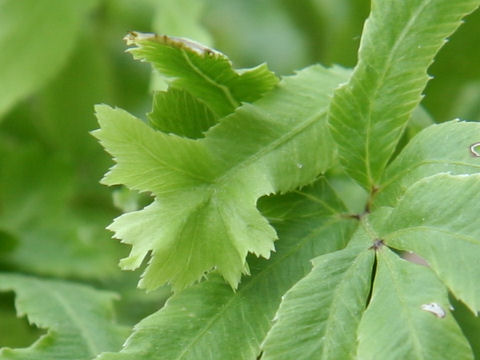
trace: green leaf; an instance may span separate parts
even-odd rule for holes
[[[444,287],[435,275],[427,268],[419,265],[413,264],[401,259],[386,247],[381,247],[377,253],[377,267],[371,301],[360,323],[358,331],[358,348],[357,359],[387,359],[391,360],[418,359],[473,359],[470,347],[449,311],[449,303],[447,293]]]
[[[314,257],[343,247],[356,225],[355,221],[341,216],[344,207],[324,179],[295,193],[261,199],[260,208],[275,225],[281,239],[277,245],[277,250],[270,260],[249,258],[252,275],[244,278],[236,292],[232,292],[217,274],[210,274],[208,280],[184,290],[168,300],[164,308],[140,322],[120,353],[101,355],[100,360],[135,359],[189,359],[193,360],[226,359],[246,360],[256,358],[259,352],[261,343],[272,324],[272,319],[284,293],[311,269],[310,259]]]
[[[0,275],[0,291],[14,291],[16,295],[16,308],[19,316],[27,315],[30,322],[41,328],[49,331],[27,349],[14,349],[4,348],[0,350],[0,360],[14,359],[43,360],[47,359],[70,360],[89,360],[103,351],[113,351],[120,348],[125,334],[125,330],[113,322],[113,310],[112,301],[116,298],[114,294],[63,281],[49,280],[44,280],[32,277],[5,273]]]
[[[95,279],[108,279],[119,274],[115,259],[122,254],[119,244],[112,242],[105,227],[115,213],[106,206],[101,206],[97,203],[89,208],[79,198],[80,188],[84,195],[88,189],[76,185],[74,165],[64,158],[63,154],[53,153],[45,150],[37,144],[29,144],[24,142],[14,143],[5,142],[0,145],[0,196],[1,200],[0,215],[0,228],[16,240],[16,246],[1,258],[2,264],[14,267],[19,270],[46,275],[65,276]]]
[[[472,312],[467,308],[464,304],[452,297],[450,299],[454,310],[452,313],[460,327],[463,333],[469,342],[474,354],[474,358],[476,359],[480,358],[480,343],[478,340],[478,334],[480,334],[480,317],[476,316],[473,316]]]
[[[466,304],[475,313],[480,310],[480,288],[477,283],[480,276],[480,267],[475,265],[480,257],[480,228],[478,224],[478,215],[480,211],[480,202],[478,198],[480,191],[480,175],[460,175],[438,174],[419,181],[410,187],[391,214],[389,219],[384,222],[380,235],[388,245],[398,249],[412,251],[425,259],[441,281],[445,283],[455,296]]]
[[[218,117],[201,101],[197,99],[185,91],[171,88],[166,92],[157,92],[154,97],[153,109],[149,116],[150,123],[156,129],[166,133],[172,133],[177,135],[195,139],[202,137],[204,133],[212,126],[218,122]]]
[[[287,292],[276,315],[277,320],[265,341],[263,359],[287,360],[294,359],[354,359],[356,348],[356,337],[357,327],[366,305],[370,287],[371,277],[374,260],[374,252],[356,247],[350,247],[346,249],[318,257],[313,260],[314,268],[310,273]],[[296,336],[291,336],[293,330]]]
[[[377,0],[372,2],[372,12],[365,25],[359,52],[359,61],[349,82],[335,92],[330,109],[330,123],[333,136],[339,146],[339,156],[347,172],[364,187],[369,190],[377,187],[385,167],[394,151],[411,114],[422,98],[421,94],[428,80],[426,71],[438,51],[445,42],[445,38],[451,34],[461,23],[461,18],[479,6],[479,0],[408,0],[399,2],[395,0]]]
[[[270,72],[265,64],[251,69],[239,70],[234,70],[229,59],[221,53],[188,39],[133,32],[126,36],[127,44],[137,46],[128,50],[137,59],[150,62],[154,68],[168,80],[171,86],[185,90],[203,102],[219,117],[228,115],[244,102],[252,102],[258,99],[265,93],[269,91],[277,84],[278,80],[274,73]]]
[[[61,69],[74,46],[76,37],[88,12],[97,4],[98,0],[88,0],[84,1],[68,0],[39,1],[34,0],[5,0],[0,3],[0,47],[4,56],[0,56],[0,114],[0,118],[17,102],[38,89],[54,76]]]
[[[275,192],[284,192],[309,183],[330,166],[333,155],[333,147],[326,128],[326,110],[332,90],[347,76],[347,71],[335,68],[330,71],[316,65],[285,79],[276,89],[254,104],[246,104],[209,131],[204,139],[192,140],[156,131],[124,111],[103,106],[97,106],[97,115],[101,128],[93,133],[118,162],[104,178],[103,182],[108,185],[123,184],[135,190],[152,192],[156,197],[155,202],[141,211],[129,213],[117,218],[110,227],[123,242],[134,245],[130,256],[121,262],[123,268],[136,269],[150,250],[153,256],[140,284],[147,289],[153,289],[168,281],[178,290],[201,278],[203,274],[215,267],[235,289],[242,273],[249,273],[245,258],[248,252],[268,258],[276,236],[275,232],[256,208],[257,198]]]
[[[464,122],[455,120],[438,125],[433,125],[425,129],[416,136],[412,140],[402,151],[398,157],[388,166],[375,200],[376,206],[391,206],[395,205],[410,185],[423,178],[443,172],[448,172],[452,174],[471,174],[480,172],[480,158],[473,156],[470,148],[472,144],[480,141],[480,123]]]

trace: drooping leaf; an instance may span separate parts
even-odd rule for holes
[[[431,270],[425,267],[402,260],[386,247],[381,247],[377,252],[377,267],[371,301],[360,323],[358,331],[358,351],[356,359],[387,359],[392,360],[415,359],[473,359],[470,347],[449,311],[450,306],[446,289]]]
[[[480,211],[480,175],[459,175],[439,174],[418,181],[409,188],[389,217],[384,223],[379,235],[388,245],[401,250],[412,251],[424,258],[442,282],[446,284],[452,293],[466,304],[474,312],[478,312],[480,308],[480,288],[477,283],[480,276],[480,267],[476,266],[480,253],[480,226],[478,226],[478,215]]]
[[[74,46],[77,35],[81,28],[85,15],[97,4],[97,0],[78,1],[74,0],[54,0],[49,2],[33,0],[5,0],[0,3],[0,47],[4,56],[0,56],[0,118],[18,101],[24,98],[40,87],[60,70]]]
[[[19,316],[27,316],[30,322],[43,329],[49,331],[28,348],[20,349],[14,349],[4,348],[0,350],[0,360],[37,360],[71,360],[89,360],[104,351],[113,351],[120,348],[125,335],[125,329],[114,323],[112,302],[116,296],[112,293],[95,290],[86,286],[61,281],[40,279],[21,275],[0,273],[0,291],[14,291],[16,295],[16,308]]]
[[[278,81],[277,77],[269,71],[266,65],[261,65],[252,69],[234,70],[229,59],[221,53],[188,39],[133,32],[126,36],[127,44],[137,46],[129,49],[135,58],[150,62],[155,69],[167,79],[171,86],[182,89],[204,102],[219,118],[231,113],[243,102],[252,102],[258,99],[276,85]]]
[[[306,187],[295,193],[261,199],[260,207],[277,229],[280,239],[277,246],[277,250],[270,260],[250,258],[249,262],[252,274],[243,280],[236,292],[232,292],[217,274],[210,274],[208,280],[184,290],[170,298],[163,309],[140,322],[120,353],[101,355],[100,360],[135,359],[141,360],[152,359],[231,359],[244,360],[255,359],[260,351],[260,344],[271,326],[273,317],[283,294],[290,287],[310,270],[310,259],[315,256],[333,251],[343,247],[356,225],[354,221],[341,216],[344,208],[327,183],[322,179],[313,185]]]
[[[179,90],[172,88],[165,92],[157,92],[154,97],[153,109],[149,116],[150,123],[156,129],[166,133],[172,133],[177,135],[195,139],[202,137],[205,132],[218,121],[218,117],[201,101],[197,99],[184,90]]]
[[[415,136],[399,155],[388,167],[383,178],[381,186],[375,200],[377,206],[385,205],[390,206],[395,205],[409,186],[421,179],[442,172],[448,172],[452,174],[471,174],[480,172],[480,158],[473,156],[470,147],[475,143],[480,141],[480,124],[472,122],[462,122],[455,120],[443,124],[430,126]]]
[[[262,359],[268,360],[313,359],[354,359],[356,351],[356,336],[357,328],[366,305],[369,292],[375,252],[355,247],[349,248],[318,257],[313,260],[314,268],[310,273],[287,292],[276,315],[277,319],[264,344],[264,352]]]
[[[359,61],[349,82],[336,91],[330,107],[330,122],[332,133],[339,146],[339,156],[347,172],[364,187],[370,190],[378,186],[382,173],[395,149],[411,113],[421,100],[421,94],[428,80],[426,71],[435,55],[444,43],[446,38],[461,24],[462,17],[471,12],[480,4],[479,0],[460,0],[456,1],[444,0],[411,0],[399,2],[394,0],[373,0],[370,18],[366,22],[359,51]]]
[[[204,273],[215,267],[235,289],[242,273],[249,272],[244,259],[248,252],[268,258],[277,234],[255,207],[260,196],[276,192],[284,192],[309,183],[330,166],[333,155],[333,147],[326,126],[326,109],[332,90],[348,76],[348,72],[338,68],[328,70],[316,65],[284,80],[279,87],[254,104],[246,104],[209,131],[204,139],[192,140],[156,131],[124,111],[103,106],[97,106],[97,115],[101,128],[94,133],[108,152],[113,155],[117,163],[104,178],[103,182],[108,185],[123,184],[135,190],[152,192],[156,197],[155,202],[141,211],[129,213],[117,218],[110,227],[123,242],[134,245],[130,256],[121,262],[125,269],[136,269],[151,250],[152,258],[140,285],[151,290],[168,281],[180,289],[199,279]]]

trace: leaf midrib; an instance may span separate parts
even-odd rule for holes
[[[409,338],[412,338],[415,351],[420,357],[420,359],[425,359],[425,355],[422,351],[422,346],[418,336],[416,327],[414,326],[413,321],[410,314],[407,309],[408,309],[408,303],[404,297],[400,287],[401,282],[396,275],[398,274],[391,267],[390,259],[387,259],[387,256],[384,256],[384,262],[389,271],[392,281],[392,285],[397,295],[397,297],[402,306],[401,308],[410,330],[406,333],[413,335]]]
[[[393,57],[401,43],[410,31],[416,20],[425,7],[430,4],[431,1],[425,1],[410,18],[406,26],[402,30],[391,49],[385,63],[384,70],[379,75],[379,77],[376,83],[372,97],[368,102],[368,106],[367,123],[365,137],[365,156],[366,174],[369,186],[375,186],[374,181],[372,177],[372,173],[370,157],[370,143],[372,128],[372,106],[376,101],[378,93],[384,85],[385,77],[392,67],[393,61]],[[370,67],[368,63],[364,66]],[[357,81],[357,85],[360,86],[360,83]],[[353,76],[352,79],[356,80]]]
[[[348,267],[347,271],[344,271],[343,275],[340,279],[339,284],[333,292],[331,303],[329,309],[329,315],[326,322],[325,327],[324,335],[326,340],[329,338],[329,334],[333,331],[334,323],[335,316],[340,303],[342,303],[343,298],[342,295],[344,294],[345,290],[351,279],[351,272],[356,269],[358,265],[363,254],[361,253],[356,256],[354,260]],[[323,357],[326,359],[330,349],[329,345],[325,340],[322,351]],[[354,318],[354,314],[352,314],[349,307],[345,307],[353,318]]]
[[[79,332],[85,341],[88,350],[93,357],[101,352],[97,347],[94,340],[90,335],[88,330],[83,325],[80,319],[67,301],[63,298],[62,294],[58,293],[55,288],[51,286],[47,286],[38,282],[32,283],[31,281],[31,285],[41,288],[44,293],[49,294],[60,304],[71,321],[79,331]]]
[[[214,86],[222,92],[232,108],[232,110],[237,108],[241,103],[237,100],[235,98],[228,87],[224,85],[219,83],[213,79],[207,74],[206,74],[194,64],[192,62],[186,51],[183,48],[181,51],[183,56],[187,63],[193,70],[196,73],[207,82]]]
[[[233,176],[243,168],[247,167],[255,162],[288,142],[295,137],[309,128],[327,114],[327,110],[324,108],[316,112],[303,122],[296,126],[289,131],[252,154],[243,159],[227,170],[224,173],[217,177],[215,181],[217,184],[229,182],[229,178]]]
[[[275,267],[279,265],[287,258],[293,255],[309,241],[318,233],[322,232],[326,228],[338,222],[345,221],[343,219],[332,217],[331,220],[324,223],[319,227],[314,229],[310,233],[305,236],[303,240],[297,243],[287,252],[282,257],[276,258],[276,262],[271,260],[268,263],[269,265],[265,267],[259,272],[243,287],[233,294],[231,298],[211,320],[207,323],[202,331],[196,336],[192,340],[184,349],[180,355],[175,358],[175,360],[181,360],[185,354],[187,354],[191,347],[200,340],[203,336],[226,311],[237,300],[241,299],[240,294],[248,289],[263,276],[265,276]]]

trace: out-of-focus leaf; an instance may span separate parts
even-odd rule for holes
[[[0,58],[0,118],[18,101],[24,98],[39,88],[59,71],[74,47],[75,41],[80,30],[85,16],[97,4],[98,0],[49,0],[2,0],[0,4],[0,47],[2,51]]]
[[[155,32],[162,34],[168,34],[173,36],[189,38],[199,42],[210,46],[213,44],[213,40],[209,33],[201,24],[201,19],[204,10],[205,0],[163,0],[155,2],[155,12],[152,26]]]
[[[119,272],[116,265],[116,258],[120,253],[119,245],[110,239],[110,235],[104,228],[108,224],[109,218],[115,214],[107,205],[86,205],[79,198],[74,166],[60,154],[53,154],[36,145],[18,144],[4,144],[0,145],[0,161],[1,165],[0,180],[0,227],[18,240],[15,248],[2,256],[1,260],[4,265],[15,266],[19,269],[50,275],[103,279],[113,276]]]
[[[455,118],[480,121],[479,83],[480,79],[480,48],[477,44],[480,31],[480,9],[465,18],[464,24],[448,39],[448,42],[438,54],[429,71],[435,80],[429,82],[425,92],[425,97],[422,102],[438,122],[448,121]]]
[[[15,305],[19,316],[27,316],[30,322],[49,331],[28,348],[20,349],[14,349],[4,348],[0,350],[0,360],[89,360],[104,351],[110,351],[120,348],[125,336],[125,329],[114,323],[112,301],[116,298],[115,294],[97,290],[81,285],[61,281],[47,280],[12,274],[0,274],[0,291],[14,291],[16,295]]]

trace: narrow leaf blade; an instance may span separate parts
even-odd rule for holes
[[[313,261],[314,267],[310,273],[287,292],[276,315],[277,320],[266,338],[262,359],[268,360],[311,359],[354,359],[356,348],[356,331],[365,307],[370,289],[371,276],[374,259],[374,251],[365,251],[365,247],[350,247],[346,249],[318,257]]]
[[[382,173],[395,149],[411,113],[421,100],[421,94],[428,80],[426,71],[436,54],[445,42],[445,38],[455,31],[460,24],[463,17],[479,6],[479,0],[461,0],[457,1],[443,0],[411,0],[398,2],[394,0],[377,0],[372,2],[372,11],[365,25],[359,52],[359,61],[349,82],[336,91],[330,107],[330,124],[333,136],[339,146],[339,156],[347,172],[364,187],[369,190],[378,186]]]

